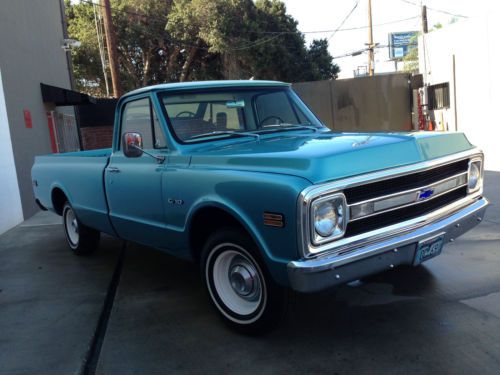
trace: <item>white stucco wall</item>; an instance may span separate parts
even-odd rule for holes
[[[2,176],[0,179],[0,234],[4,232],[23,221],[23,216],[18,183],[11,142],[10,132],[7,114],[1,72],[0,70],[0,169]]]
[[[492,4],[491,8],[485,10],[484,15],[449,25],[445,25],[442,29],[426,34],[426,66],[428,72],[425,83],[434,84],[449,82],[450,86],[450,108],[442,111],[435,111],[435,117],[438,122],[443,117],[445,128],[447,123],[449,130],[457,130],[465,133],[471,142],[485,151],[485,169],[500,171],[500,118],[498,114],[498,107],[500,103],[500,74],[498,68],[500,61],[500,53],[498,47],[498,37],[500,33],[500,12],[499,7]],[[422,36],[419,45],[420,71],[424,72],[424,66],[422,44]],[[457,120],[455,123],[455,104],[453,96],[456,83],[456,108]],[[453,54],[455,58],[455,83],[453,80]]]

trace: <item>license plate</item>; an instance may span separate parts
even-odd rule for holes
[[[414,261],[413,265],[417,265],[434,257],[438,256],[441,252],[444,244],[444,239],[445,235],[444,233],[422,241],[418,243]]]

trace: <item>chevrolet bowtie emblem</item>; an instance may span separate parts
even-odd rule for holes
[[[418,201],[424,200],[430,198],[434,193],[434,189],[425,189],[420,191],[418,197]]]

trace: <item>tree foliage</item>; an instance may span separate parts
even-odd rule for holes
[[[125,90],[158,83],[192,80],[223,79],[269,79],[293,82],[336,78],[339,70],[328,51],[328,41],[315,39],[310,46],[306,46],[304,36],[298,30],[296,21],[286,11],[285,5],[279,0],[177,0],[111,0],[113,24],[116,30],[120,77]],[[66,0],[69,36],[81,42],[81,47],[72,49],[72,58],[78,89],[101,96],[105,94],[103,74],[96,30],[100,25],[101,6],[84,1],[73,3]]]

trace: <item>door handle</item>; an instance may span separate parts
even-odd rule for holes
[[[108,173],[119,173],[121,172],[119,168],[115,167],[109,167],[106,169],[110,172]]]

